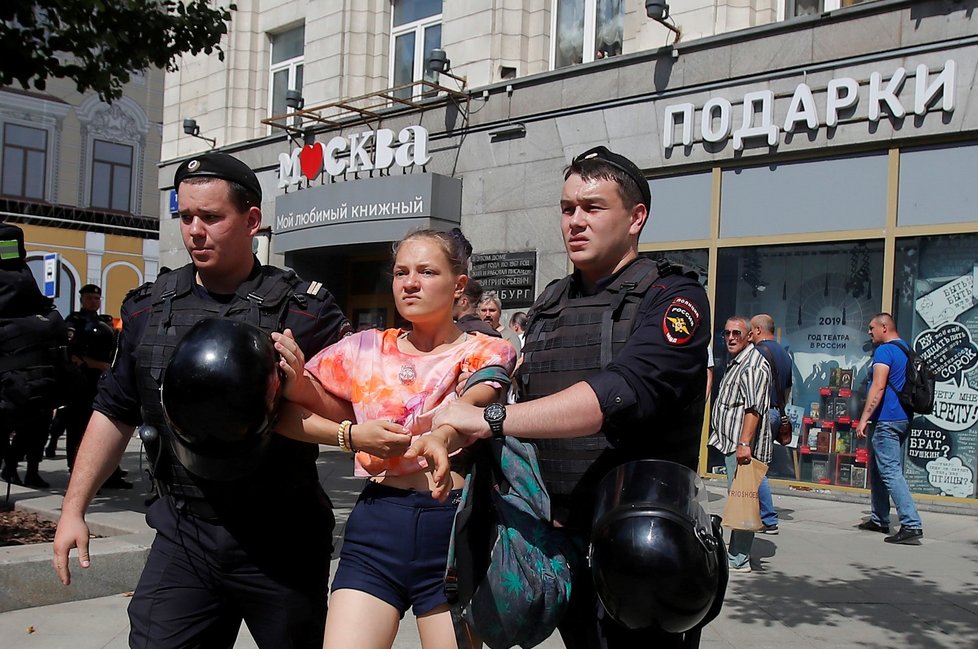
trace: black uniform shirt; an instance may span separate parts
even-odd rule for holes
[[[147,325],[152,308],[150,291],[140,291],[124,300],[121,313],[123,325],[115,360],[110,371],[103,375],[93,408],[109,417],[134,426],[142,422],[136,376],[136,364],[137,348]],[[307,305],[303,308],[293,301],[285,317],[285,327],[291,329],[300,348],[307,359],[352,330],[350,324],[328,291],[322,289],[315,295],[303,293]],[[233,299],[234,295],[218,295],[210,293],[203,287],[195,283],[193,289],[197,296],[220,303],[226,303]],[[248,279],[254,278],[260,271],[261,267],[256,258],[252,273]]]
[[[645,296],[636,314],[632,334],[611,363],[604,369],[584,379],[596,393],[605,421],[603,431],[615,442],[622,434],[648,435],[647,424],[654,421],[666,426],[670,415],[705,397],[707,354],[711,330],[709,305],[705,291],[698,281],[680,273],[674,273],[657,279]],[[596,290],[601,291],[623,270],[597,284]]]

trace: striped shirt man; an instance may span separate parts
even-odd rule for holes
[[[767,415],[770,405],[770,393],[771,373],[767,361],[755,348],[754,344],[748,343],[730,362],[720,383],[718,395],[712,407],[709,444],[725,455],[735,453],[741,437],[746,412],[751,411],[759,416],[758,430],[753,433],[752,455],[761,462],[769,463],[774,452],[770,427],[767,423]]]

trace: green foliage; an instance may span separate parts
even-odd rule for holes
[[[118,98],[133,72],[155,67],[177,70],[176,60],[183,54],[216,54],[222,61],[225,57],[219,41],[227,32],[234,5],[212,7],[208,0],[0,0],[0,87],[17,82],[24,88],[45,89],[47,78],[66,78],[75,81],[79,92],[94,90],[104,101]]]

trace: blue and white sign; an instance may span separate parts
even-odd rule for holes
[[[176,190],[169,190],[169,211],[172,217],[179,213],[178,198]]]
[[[58,297],[59,291],[60,263],[60,256],[56,253],[48,253],[43,256],[44,264],[44,271],[43,292],[45,297],[52,298]]]

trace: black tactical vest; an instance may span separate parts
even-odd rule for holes
[[[230,485],[211,485],[189,474],[173,456],[168,439],[172,434],[165,422],[160,395],[163,373],[177,344],[189,329],[202,319],[213,317],[228,318],[253,324],[269,333],[282,330],[289,305],[294,301],[304,308],[306,301],[297,288],[300,282],[293,272],[262,265],[257,276],[245,281],[226,305],[202,298],[194,292],[195,270],[191,263],[181,268],[161,276],[153,285],[147,285],[136,290],[150,293],[150,313],[146,328],[137,349],[137,384],[142,406],[143,422],[159,430],[157,442],[146,444],[158,491],[187,501],[202,500],[216,490],[233,492],[237,487]],[[276,456],[274,461],[269,460],[270,473],[257,477],[262,484],[270,480],[295,483],[299,477],[294,460],[306,460],[311,466],[319,451],[315,445],[299,443],[274,434],[270,454]],[[254,486],[256,479],[243,481]]]
[[[556,393],[599,371],[611,362],[630,336],[638,309],[646,293],[657,279],[679,269],[669,263],[640,258],[623,271],[607,288],[592,296],[570,297],[571,277],[566,277],[548,286],[528,314],[522,364],[516,373],[521,401],[527,401]],[[603,432],[584,437],[554,440],[543,439],[535,440],[542,475],[549,491],[558,503],[577,489],[582,478],[610,445]]]

